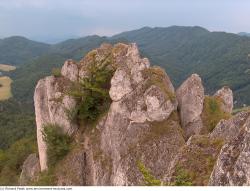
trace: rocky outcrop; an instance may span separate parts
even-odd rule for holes
[[[93,168],[89,170],[93,179],[85,181],[93,185],[138,185],[142,183],[142,175],[137,166],[137,161],[142,161],[152,172],[159,179],[163,178],[164,174],[168,173],[168,165],[178,152],[179,148],[185,143],[181,133],[178,116],[176,113],[177,105],[173,86],[165,72],[157,68],[150,68],[147,59],[141,59],[137,48],[134,44],[127,46],[119,44],[114,47],[116,55],[122,55],[122,62],[116,62],[117,69],[111,81],[110,96],[113,101],[111,105],[108,113],[100,123],[92,136],[98,136],[98,142],[92,142],[93,138],[88,139],[90,147],[86,150],[86,155],[91,156],[87,162]],[[121,58],[114,55],[114,60],[120,60]],[[123,87],[126,91],[122,91]]]
[[[66,109],[71,109],[69,108],[75,107],[75,100],[68,95],[64,94],[70,86],[70,81],[63,77],[57,77],[51,76],[40,80],[37,85],[35,89],[34,99],[36,118],[37,131],[37,135],[38,147],[41,170],[47,169],[46,145],[43,139],[43,129],[45,125],[52,124],[57,124],[62,128],[63,132],[68,133],[66,134],[71,134],[77,129],[77,125],[73,123],[69,120],[67,116]]]
[[[216,164],[212,173],[210,179],[209,185],[220,186],[239,186],[246,185],[244,186],[250,185],[250,165],[249,161],[250,153],[250,118],[248,118],[239,133],[233,139],[223,146],[217,160]]]
[[[233,108],[233,94],[232,90],[228,87],[226,87],[226,86],[222,88],[215,93],[214,96],[220,99],[221,99],[222,102],[221,107],[222,111],[226,112],[227,113],[231,113]]]
[[[138,161],[143,162],[152,172],[157,178],[162,179],[169,170],[169,165],[184,143],[179,118],[177,112],[177,100],[175,94],[174,88],[167,74],[161,69],[157,67],[151,67],[147,58],[141,58],[137,46],[134,44],[127,45],[123,44],[117,44],[113,46],[105,44],[99,48],[90,52],[78,63],[71,61],[66,61],[62,69],[62,77],[48,77],[39,81],[35,91],[34,101],[35,99],[38,144],[41,167],[42,171],[47,168],[46,149],[46,145],[43,140],[42,134],[43,126],[48,123],[57,123],[62,127],[65,133],[71,134],[76,131],[75,135],[80,133],[79,137],[85,137],[84,142],[78,151],[74,151],[65,158],[57,172],[57,185],[138,185],[142,183],[143,177],[137,166]],[[107,63],[111,70],[115,69],[111,82],[109,93],[112,102],[108,112],[91,132],[87,131],[81,134],[82,131],[76,132],[77,128],[82,129],[88,127],[74,125],[69,121],[65,115],[64,108],[70,108],[76,106],[73,99],[64,94],[70,86],[72,81],[79,80],[90,75],[91,66],[94,62],[99,67]],[[63,165],[68,173],[72,171],[74,180],[68,176],[61,176],[67,172],[58,173],[63,170]],[[59,98],[61,102],[56,102]]]
[[[25,186],[29,184],[30,182],[35,181],[37,180],[39,175],[40,169],[39,159],[36,154],[30,154],[26,160],[25,160],[23,165],[22,167],[22,171],[20,176],[19,183],[21,186]]]
[[[65,62],[61,70],[61,75],[68,79],[72,81],[78,81],[79,75],[79,71],[77,62],[76,62],[73,60],[69,60],[65,61]]]
[[[74,146],[67,155],[63,158],[53,167],[57,185],[63,186],[68,185],[142,185],[144,180],[143,174],[138,167],[139,163],[144,164],[146,169],[157,179],[170,185],[208,185],[239,185],[249,185],[249,164],[247,160],[249,156],[249,130],[250,112],[243,112],[232,117],[226,114],[231,113],[233,105],[232,91],[225,86],[213,96],[205,96],[201,78],[196,74],[191,75],[176,91],[165,71],[158,67],[151,67],[147,58],[141,58],[136,44],[125,44],[119,43],[115,45],[104,44],[89,53],[80,61],[67,60],[62,67],[61,75],[47,77],[39,81],[36,87],[34,97],[37,128],[37,136],[40,164],[42,172],[47,169],[47,146],[43,139],[43,128],[48,124],[58,124],[62,129],[63,133],[70,135],[74,141]],[[92,79],[92,71],[102,70],[104,67],[111,75],[105,87],[110,98],[110,105],[108,110],[104,113],[93,123],[83,123],[70,120],[66,111],[79,106],[77,101],[71,97],[70,90],[87,79]]]
[[[189,137],[192,135],[196,134],[200,134],[201,131],[203,126],[202,123],[201,115],[203,110],[204,94],[204,90],[201,79],[197,74],[193,74],[178,88],[176,92],[177,98],[179,104],[178,106],[180,111],[181,123],[186,133],[186,136]]]
[[[242,129],[243,126],[246,120],[250,115],[250,112],[248,111],[244,111],[246,112],[241,112],[227,120],[222,119],[216,126],[212,132],[211,131],[210,137],[214,138],[218,138],[223,139],[225,143],[230,141],[231,140],[236,136],[237,136]]]

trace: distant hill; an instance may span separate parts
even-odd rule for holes
[[[175,87],[178,87],[182,81],[188,77],[192,73],[198,73],[204,81],[207,93],[213,93],[214,91],[222,86],[227,85],[233,89],[238,104],[247,103],[245,104],[250,104],[250,63],[249,59],[250,47],[250,38],[244,37],[234,34],[222,32],[212,32],[200,27],[186,27],[172,26],[174,27],[162,28],[151,28],[147,27],[137,30],[122,33],[113,37],[114,38],[125,38],[132,42],[136,42],[144,54],[149,57],[152,63],[159,65],[165,68],[170,77],[174,81]]]
[[[26,38],[17,36],[13,36],[8,38],[0,39],[0,63],[3,64],[20,65],[25,63],[32,59],[34,59],[49,51],[50,45],[43,43],[32,41]]]
[[[241,33],[237,33],[239,34],[237,35],[244,36],[250,37],[250,33],[243,32],[239,32]]]
[[[72,58],[77,60],[88,51],[99,46],[102,42],[108,42],[112,43],[119,42],[136,42],[138,45],[143,55],[149,58],[152,64],[159,65],[164,67],[174,83],[176,88],[191,74],[196,72],[202,77],[207,93],[212,93],[222,86],[227,85],[231,87],[235,94],[235,98],[237,105],[250,104],[250,63],[249,59],[250,47],[250,38],[240,36],[236,34],[221,32],[212,32],[200,27],[187,27],[173,26],[165,28],[155,28],[145,27],[138,30],[130,31],[119,34],[112,37],[108,37],[90,36],[82,38],[68,40],[50,47],[49,52],[29,62],[15,71],[11,72],[11,76],[13,80],[13,93],[15,97],[21,100],[31,101],[33,95],[34,87],[38,79],[51,73],[51,68],[61,66],[65,59]]]

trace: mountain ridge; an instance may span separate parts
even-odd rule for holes
[[[30,101],[32,96],[32,91],[25,89],[22,83],[27,84],[20,79],[25,76],[25,70],[35,73],[40,73],[40,78],[46,74],[54,67],[62,66],[62,60],[71,58],[78,60],[85,54],[92,49],[97,47],[104,42],[112,43],[121,42],[136,42],[141,50],[141,54],[149,58],[153,65],[158,65],[164,68],[168,73],[173,81],[174,86],[178,87],[183,80],[193,73],[198,73],[202,78],[207,88],[207,93],[212,93],[221,86],[227,85],[231,87],[235,93],[236,105],[241,106],[244,104],[250,104],[250,97],[248,91],[250,88],[247,84],[250,82],[248,53],[250,53],[250,39],[247,37],[242,37],[236,34],[223,32],[211,32],[199,26],[190,27],[178,26],[173,26],[169,27],[144,27],[140,29],[121,33],[110,37],[101,37],[97,35],[92,35],[76,39],[70,39],[53,45],[49,45],[47,52],[34,60],[26,62],[21,68],[10,74],[16,82],[13,83],[14,91],[14,95],[18,96],[19,92],[24,92],[21,97],[27,97]],[[52,61],[46,58],[50,58],[54,56],[59,58],[61,63]],[[30,84],[28,89],[34,89],[34,83],[26,82]],[[45,69],[41,67],[41,60],[47,63],[44,64]],[[30,81],[37,81],[39,78],[30,78]],[[41,72],[36,70],[36,65],[41,68]],[[19,88],[17,93],[15,88]]]

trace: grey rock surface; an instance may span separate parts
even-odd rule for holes
[[[250,164],[249,160],[250,154],[250,118],[248,118],[240,132],[236,137],[223,146],[219,155],[217,161],[210,178],[209,185],[218,186],[250,186]]]
[[[178,106],[180,110],[181,123],[186,133],[186,136],[189,137],[192,135],[196,134],[200,134],[201,131],[203,126],[202,123],[201,115],[203,110],[204,94],[204,90],[201,79],[197,74],[192,74],[187,80],[183,82],[181,86],[177,89],[176,94],[178,102]]]
[[[222,104],[221,107],[222,111],[226,112],[227,113],[231,113],[233,109],[233,94],[232,90],[228,87],[224,87],[222,88],[215,93],[214,96],[220,98],[222,100]]]

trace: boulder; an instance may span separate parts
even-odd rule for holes
[[[222,148],[218,157],[217,161],[210,178],[209,185],[216,186],[250,186],[250,165],[249,161],[250,155],[250,119],[249,116],[239,133],[231,140],[226,144]]]
[[[233,109],[233,94],[232,90],[228,87],[226,87],[226,86],[222,88],[215,93],[214,96],[220,99],[221,99],[222,102],[221,107],[222,111],[223,111],[227,113],[231,113]]]
[[[176,94],[178,102],[179,105],[178,105],[180,112],[181,123],[186,133],[186,136],[189,137],[192,135],[196,134],[200,134],[201,131],[203,126],[202,123],[201,115],[203,110],[204,94],[204,90],[201,79],[198,74],[192,74],[187,80],[183,82],[181,86],[177,89]]]
[[[30,154],[24,162],[23,167],[22,165],[22,170],[19,181],[20,186],[28,186],[30,182],[37,180],[40,172],[40,166],[39,159],[36,154]]]

